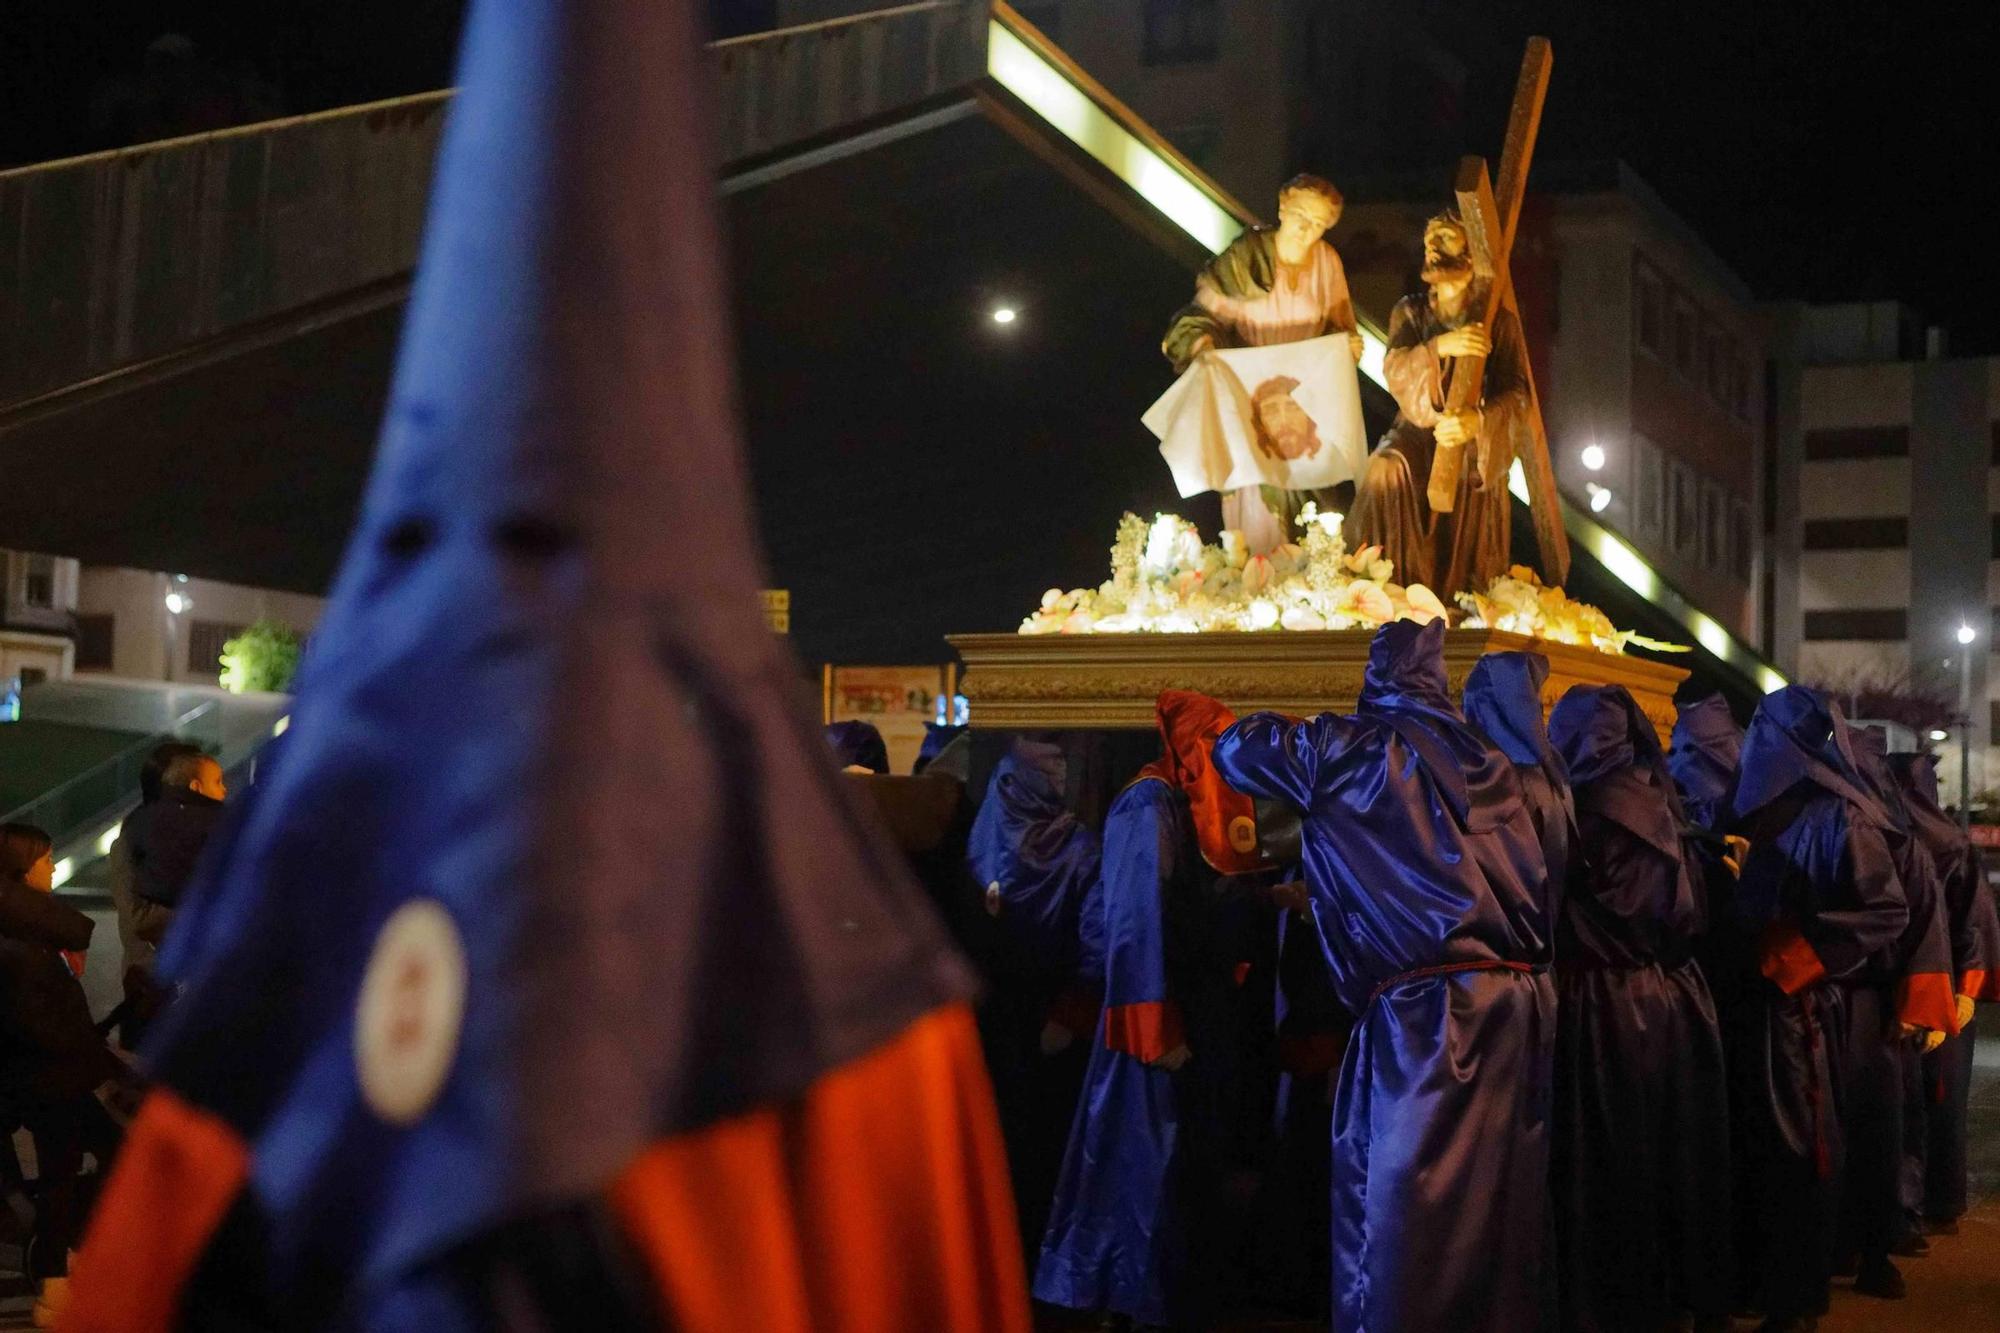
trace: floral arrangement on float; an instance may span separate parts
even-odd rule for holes
[[[1150,523],[1129,512],[1122,516],[1111,552],[1111,578],[1094,588],[1050,589],[1020,627],[1020,634],[1195,633],[1373,629],[1392,620],[1452,620],[1451,610],[1424,584],[1396,584],[1393,565],[1374,544],[1349,553],[1341,533],[1342,516],[1308,503],[1297,519],[1301,538],[1262,555],[1251,555],[1240,532],[1225,529],[1216,543],[1204,544],[1196,526],[1175,514],[1161,513]],[[1633,643],[1653,648],[1676,648],[1615,628],[1601,610],[1541,584],[1532,570],[1516,565],[1481,593],[1461,594],[1459,625],[1488,627],[1617,654]]]

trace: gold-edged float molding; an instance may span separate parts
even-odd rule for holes
[[[969,698],[973,725],[980,729],[1151,729],[1155,724],[1154,699],[1165,688],[1188,688],[1218,697],[1239,713],[1267,709],[1298,716],[1354,710],[1373,634],[1359,630],[1313,632],[1065,635],[973,634],[948,637],[963,663],[960,691]],[[1686,669],[1631,655],[1615,655],[1490,629],[1457,629],[1447,632],[1444,652],[1451,689],[1457,695],[1477,659],[1489,652],[1530,649],[1548,657],[1552,669],[1542,695],[1545,712],[1574,684],[1620,684],[1630,690],[1665,742],[1674,722],[1673,692],[1689,673]]]

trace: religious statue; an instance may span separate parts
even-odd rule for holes
[[[1424,229],[1422,279],[1427,291],[1402,298],[1391,314],[1383,372],[1399,411],[1367,465],[1344,528],[1351,546],[1380,545],[1403,583],[1423,583],[1446,594],[1482,587],[1510,566],[1509,468],[1528,437],[1531,403],[1518,317],[1505,304],[1497,306],[1490,326],[1480,320],[1489,305],[1487,283],[1475,275],[1470,235],[1457,214],[1448,212],[1431,219]],[[1484,359],[1483,391],[1454,407],[1453,379]],[[1458,470],[1455,486],[1448,481],[1452,465]]]
[[[1250,227],[1200,271],[1193,301],[1176,313],[1161,347],[1177,373],[1185,372],[1204,352],[1219,348],[1263,347],[1346,333],[1352,361],[1358,362],[1363,347],[1342,261],[1324,237],[1340,218],[1344,199],[1330,181],[1302,173],[1280,188],[1277,227]],[[1242,532],[1251,551],[1263,552],[1291,539],[1292,519],[1312,493],[1262,485],[1224,492],[1223,526]],[[1256,445],[1270,457],[1291,459],[1319,445],[1313,426],[1290,391],[1299,386],[1274,379],[1257,384],[1252,394]]]

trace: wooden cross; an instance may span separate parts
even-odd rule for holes
[[[1489,185],[1485,159],[1472,155],[1461,160],[1454,189],[1476,276],[1488,283],[1482,321],[1491,335],[1494,320],[1504,310],[1520,318],[1508,264],[1552,65],[1552,50],[1546,37],[1529,39],[1514,97],[1500,163],[1497,191]],[[1519,354],[1527,388],[1530,441],[1521,459],[1528,486],[1530,505],[1545,581],[1560,587],[1568,576],[1569,550],[1543,421],[1524,336]],[[1466,445],[1435,450],[1426,495],[1434,512],[1451,512]],[[1445,411],[1463,411],[1477,406],[1483,397],[1484,357],[1454,358]],[[1486,484],[1505,484],[1505,478],[1486,478]]]

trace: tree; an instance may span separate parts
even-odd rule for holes
[[[225,643],[219,659],[222,669],[219,683],[232,692],[281,692],[289,688],[301,655],[301,639],[290,626],[272,619],[261,619]]]

